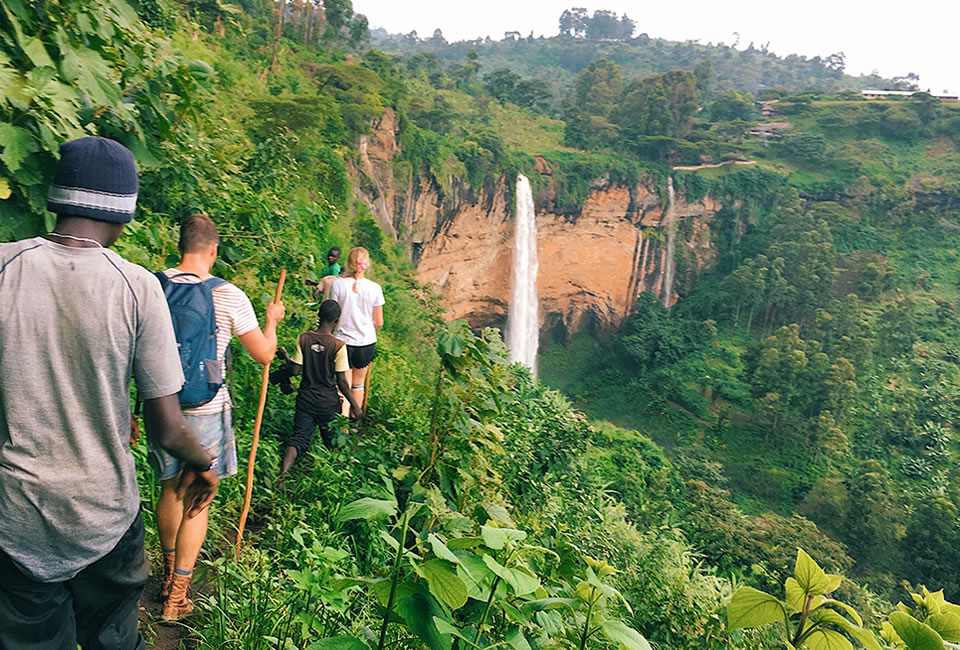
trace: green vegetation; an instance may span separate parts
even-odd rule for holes
[[[401,58],[367,49],[367,23],[346,0],[327,0],[325,24],[311,3],[292,2],[278,40],[273,3],[146,0],[50,3],[4,0],[0,20],[0,239],[29,236],[50,228],[44,194],[61,141],[90,132],[115,137],[135,151],[141,170],[140,216],[116,246],[130,260],[157,269],[174,255],[176,222],[195,211],[209,213],[223,231],[217,273],[244,288],[261,309],[278,269],[290,272],[281,337],[287,345],[312,322],[315,305],[304,285],[329,245],[369,247],[389,306],[373,373],[369,417],[358,434],[341,432],[336,450],[312,452],[281,482],[278,447],[292,424],[293,401],[274,393],[267,404],[248,538],[235,562],[231,545],[244,486],[225,480],[211,515],[211,544],[200,571],[207,575],[188,634],[204,648],[311,648],[318,650],[586,647],[769,648],[864,641],[877,629],[890,647],[917,648],[915,637],[957,642],[943,621],[956,613],[960,548],[956,390],[960,353],[955,307],[960,295],[960,249],[955,214],[960,202],[960,112],[922,96],[903,101],[865,102],[830,93],[876,81],[845,78],[841,63],[634,37],[634,21],[602,11],[589,18],[571,9],[556,40],[460,44],[411,39],[379,43],[410,54]],[[443,321],[439,300],[418,284],[404,248],[383,230],[351,190],[375,187],[354,145],[389,108],[396,116],[399,148],[391,162],[394,180],[404,188],[425,181],[444,199],[525,174],[540,186],[538,155],[550,168],[558,214],[576,216],[596,180],[665,190],[671,164],[750,159],[758,164],[675,173],[675,186],[689,202],[710,196],[722,204],[708,232],[718,259],[669,312],[646,293],[617,337],[600,344],[582,335],[543,355],[541,382],[508,363],[499,334]],[[798,546],[832,572],[827,588],[794,574],[784,602],[767,595],[761,604],[785,615],[761,620],[745,615],[735,594],[775,591],[792,575]],[[236,418],[241,455],[246,458],[259,368],[238,351]],[[761,85],[791,88],[756,96],[777,100],[772,119],[790,121],[789,135],[751,136],[760,109],[751,95]],[[157,550],[152,512],[158,489],[141,446],[137,455],[151,550]],[[805,575],[827,575],[804,553]],[[896,599],[916,604],[885,617]]]

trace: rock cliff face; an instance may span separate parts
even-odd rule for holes
[[[537,197],[537,221],[539,269],[538,280],[542,330],[548,339],[564,341],[571,334],[585,330],[601,337],[617,328],[629,313],[639,292],[650,291],[663,296],[663,270],[666,245],[662,224],[667,205],[646,186],[600,185],[592,191],[579,213],[571,217],[556,214],[552,187],[541,187]],[[464,318],[474,326],[504,326],[509,305],[513,227],[513,219],[508,201],[512,199],[512,190],[499,185],[490,200],[464,203],[452,218],[444,220],[434,236],[423,242],[417,268],[421,281],[432,284],[444,294],[451,318]],[[679,200],[673,209],[683,238],[677,244],[676,255],[686,258],[686,274],[678,279],[678,289],[689,287],[700,272],[711,264],[716,255],[710,242],[709,222],[718,208],[710,199],[690,205]],[[669,301],[676,301],[675,291]]]
[[[667,202],[644,184],[632,187],[598,181],[577,215],[559,215],[549,164],[539,159],[538,169],[545,180],[536,192],[539,269],[538,284],[542,339],[565,341],[569,335],[585,330],[599,337],[614,331],[629,313],[640,291],[651,291],[663,297],[663,270],[666,245],[663,224]],[[385,230],[410,244],[420,280],[432,285],[444,295],[450,318],[464,318],[474,327],[505,326],[510,296],[514,190],[502,179],[478,194],[454,181],[454,190],[442,199],[428,181],[416,178],[405,188],[395,188],[389,162],[395,151],[392,111],[387,113],[375,133],[360,142],[361,180],[354,185],[370,205]],[[709,222],[720,207],[710,198],[687,205],[679,193],[673,211],[679,227],[675,254],[685,260],[669,301],[692,286],[700,272],[710,266],[717,255],[711,242]]]

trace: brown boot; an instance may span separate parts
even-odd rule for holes
[[[194,608],[193,603],[188,596],[188,592],[192,575],[184,576],[174,573],[169,596],[163,607],[162,616],[163,621],[170,622],[175,622],[180,620],[190,614]]]
[[[164,571],[160,589],[160,598],[165,601],[169,596],[173,579],[175,564],[175,551],[163,551],[164,561]]]

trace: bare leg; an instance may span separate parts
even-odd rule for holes
[[[370,366],[369,365],[363,368],[358,368],[352,369],[352,377],[348,377],[354,398],[357,404],[362,406],[366,389],[365,383],[367,378]],[[347,409],[349,409],[349,403],[347,403]]]
[[[205,509],[193,518],[186,518],[183,513],[183,502],[176,499],[176,489],[180,476],[161,482],[161,493],[157,508],[158,530],[163,548],[176,548],[176,568],[182,571],[192,572],[206,536],[207,530],[209,508]]]
[[[298,455],[296,448],[292,446],[288,446],[285,451],[284,458],[282,464],[282,473],[288,472],[292,466]]]
[[[157,504],[156,514],[158,531],[162,549],[175,549],[177,537],[183,515],[183,503],[176,498],[176,488],[179,480],[179,476],[161,482],[161,492]]]
[[[192,572],[203,544],[207,532],[209,508],[205,508],[202,512],[192,518],[183,518],[177,538],[176,553],[176,569],[186,572]]]

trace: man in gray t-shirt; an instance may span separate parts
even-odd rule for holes
[[[180,414],[177,396],[184,380],[167,305],[156,277],[108,250],[132,216],[136,204],[137,178],[132,154],[118,143],[98,137],[65,142],[47,207],[58,214],[57,228],[46,236],[0,245],[0,591],[0,648],[96,648],[126,650],[145,647],[137,629],[138,598],[148,575],[134,462],[130,449],[130,381],[133,377],[144,400],[144,418],[150,438],[187,464],[181,491],[194,515],[213,499],[218,483],[211,462]]]

